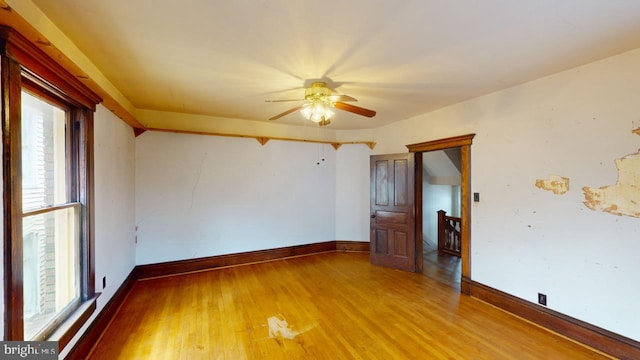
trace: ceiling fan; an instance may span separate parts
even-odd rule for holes
[[[326,83],[321,81],[311,82],[311,86],[305,89],[305,95],[303,99],[273,100],[266,100],[269,102],[305,101],[304,103],[294,107],[284,112],[269,118],[269,120],[275,120],[299,110],[308,119],[319,124],[319,126],[325,126],[330,124],[330,118],[334,115],[333,108],[354,113],[360,115],[368,117],[372,117],[376,115],[375,111],[349,104],[346,102],[354,102],[358,100],[348,95],[340,95],[332,94],[332,91],[328,88]]]

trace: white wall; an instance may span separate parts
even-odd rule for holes
[[[422,154],[423,172],[422,191],[423,245],[424,243],[423,252],[437,249],[438,241],[438,211],[444,210],[447,216],[460,217],[460,192],[461,176],[459,171],[447,156],[444,150],[427,152]],[[431,171],[436,174],[430,174]]]
[[[135,265],[135,142],[132,128],[103,107],[99,106],[95,116],[95,185],[96,219],[95,223],[96,241],[96,262],[95,266],[96,280],[96,290],[103,292],[99,302],[104,303],[106,299],[110,298],[131,271]],[[106,275],[107,288],[102,289],[102,279]]]
[[[136,138],[136,222],[138,227],[137,264],[144,264],[282,247],[335,240],[336,153],[329,145],[271,140],[264,147],[254,139],[221,137],[157,132],[150,131]],[[322,156],[323,150],[326,160],[317,166],[316,161]]]
[[[637,256],[640,252],[640,219],[591,211],[583,205],[582,186],[597,187],[615,184],[618,174],[613,160],[639,151],[640,137],[630,132],[640,126],[640,49],[453,106],[376,130],[376,153],[403,152],[408,144],[470,133],[477,133],[472,146],[472,192],[479,192],[481,201],[472,205],[471,253],[471,278],[476,281],[535,303],[538,291],[547,294],[549,308],[640,341],[640,314],[637,310],[640,288],[636,285],[640,267]],[[551,174],[570,177],[570,191],[564,195],[556,195],[534,187],[535,179],[545,179]]]
[[[97,302],[97,310],[90,320],[65,349],[61,356],[63,358],[89,324],[112,297],[135,266],[135,192],[135,162],[135,146],[133,129],[100,104],[95,114],[95,169],[95,279],[96,291],[102,293]],[[102,289],[102,279],[105,275],[107,279],[106,288]]]
[[[369,226],[370,172],[369,157],[372,152],[370,148],[362,144],[358,145],[344,145],[339,148],[336,154],[336,207],[335,211],[336,223],[336,240],[369,241]]]
[[[431,184],[427,181],[423,181],[423,241],[429,245],[429,250],[437,249],[438,241],[438,210],[445,210],[447,216],[456,216],[451,212],[454,206],[453,199],[454,186],[450,185]]]

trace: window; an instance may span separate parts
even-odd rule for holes
[[[4,232],[5,304],[5,340],[58,340],[60,350],[66,345],[96,308],[94,283],[93,226],[93,113],[100,98],[31,43],[9,28],[0,27],[0,58],[2,115]]]
[[[25,340],[40,340],[46,338],[65,315],[80,305],[80,225],[79,216],[81,205],[75,201],[77,196],[68,177],[73,177],[76,168],[70,166],[71,153],[75,150],[67,140],[68,112],[64,109],[46,102],[23,90],[21,100],[22,149],[22,209],[23,213],[22,228],[23,250],[23,323]]]

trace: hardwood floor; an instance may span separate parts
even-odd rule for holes
[[[369,253],[332,252],[281,260],[141,281],[137,283],[90,355],[90,359],[452,359],[602,359],[606,357],[513,316],[478,300],[459,294],[457,290],[423,275],[369,265]]]
[[[459,290],[461,281],[461,258],[452,255],[444,254],[438,254],[437,249],[427,249],[423,253],[423,275]]]

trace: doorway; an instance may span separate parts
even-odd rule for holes
[[[471,234],[470,230],[471,218],[470,166],[471,162],[471,145],[475,134],[469,134],[449,138],[408,145],[409,152],[415,154],[415,216],[416,252],[418,264],[418,268],[423,272],[431,270],[427,266],[434,266],[425,260],[423,246],[424,227],[428,226],[423,219],[424,206],[423,189],[424,165],[423,158],[425,153],[428,161],[429,153],[443,150],[454,149],[459,154],[460,184],[460,203],[459,207],[460,217],[459,239],[460,245],[459,275],[453,275],[460,279],[458,284],[461,293],[470,294],[471,274]],[[447,264],[445,259],[445,264],[455,269],[455,265]],[[442,269],[436,267],[436,271]]]
[[[415,186],[422,186],[422,239],[423,275],[460,290],[461,272],[461,243],[460,239],[461,221],[461,176],[462,172],[461,147],[456,147],[442,150],[436,150],[422,153],[422,183]]]

